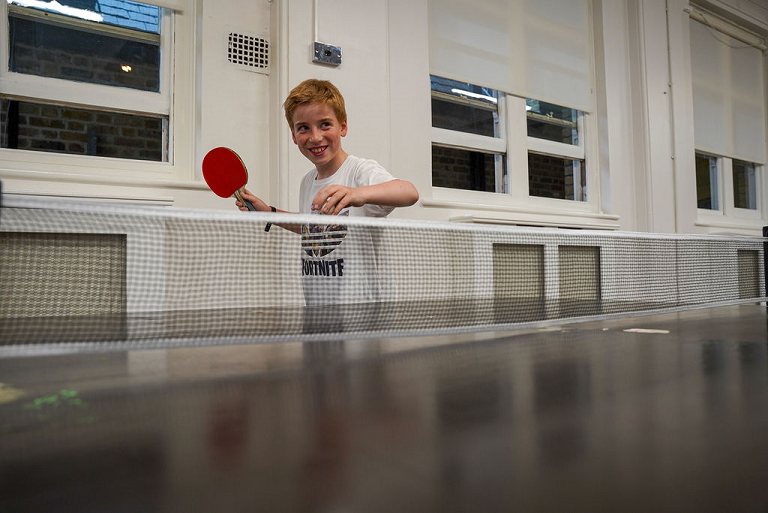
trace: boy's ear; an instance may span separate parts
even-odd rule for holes
[[[341,124],[341,130],[340,135],[343,137],[345,137],[347,133],[348,128],[347,124],[347,120],[344,120]]]
[[[293,129],[291,129],[291,133],[292,139],[294,143],[294,144],[298,145],[298,143],[296,139],[295,133]]]

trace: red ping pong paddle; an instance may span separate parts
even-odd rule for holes
[[[250,211],[256,210],[251,203],[243,198],[241,190],[246,184],[248,180],[248,176],[246,167],[242,160],[236,152],[226,147],[218,147],[211,150],[205,155],[202,165],[203,176],[210,189],[218,196],[226,198],[233,196]],[[267,223],[264,231],[269,231],[271,224]]]

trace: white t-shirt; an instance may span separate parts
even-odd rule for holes
[[[376,247],[372,230],[366,227],[348,227],[330,216],[318,214],[325,223],[333,221],[333,224],[302,225],[302,275],[306,305],[353,303],[378,300],[381,295],[376,263]],[[305,214],[312,213],[311,207],[312,201],[321,189],[330,185],[342,185],[350,187],[358,187],[379,184],[396,179],[374,160],[360,158],[349,155],[339,169],[328,178],[317,180],[317,169],[311,170],[302,180],[300,188],[300,213]],[[345,207],[336,217],[358,216],[381,217],[387,216],[394,208],[368,204],[361,207]]]

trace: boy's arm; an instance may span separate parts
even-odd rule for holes
[[[272,212],[272,207],[268,205],[262,200],[254,195],[249,191],[243,187],[242,192],[242,197],[252,204],[256,211],[267,212]],[[300,234],[301,232],[301,226],[298,224],[275,224],[287,230]],[[235,201],[236,206],[242,211],[248,211],[247,207],[238,201]],[[296,213],[277,209],[274,211],[281,213]]]
[[[411,182],[396,179],[374,185],[355,187],[348,187],[341,185],[331,185],[320,190],[314,199],[312,205],[312,210],[320,210],[325,214],[337,214],[344,208],[348,206],[361,207],[367,204],[398,207],[411,206],[420,198],[418,192]]]

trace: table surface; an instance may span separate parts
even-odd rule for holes
[[[502,332],[415,337],[181,347],[0,358],[0,511],[519,511],[524,510],[613,511],[768,511],[768,342],[766,306],[751,304]]]

